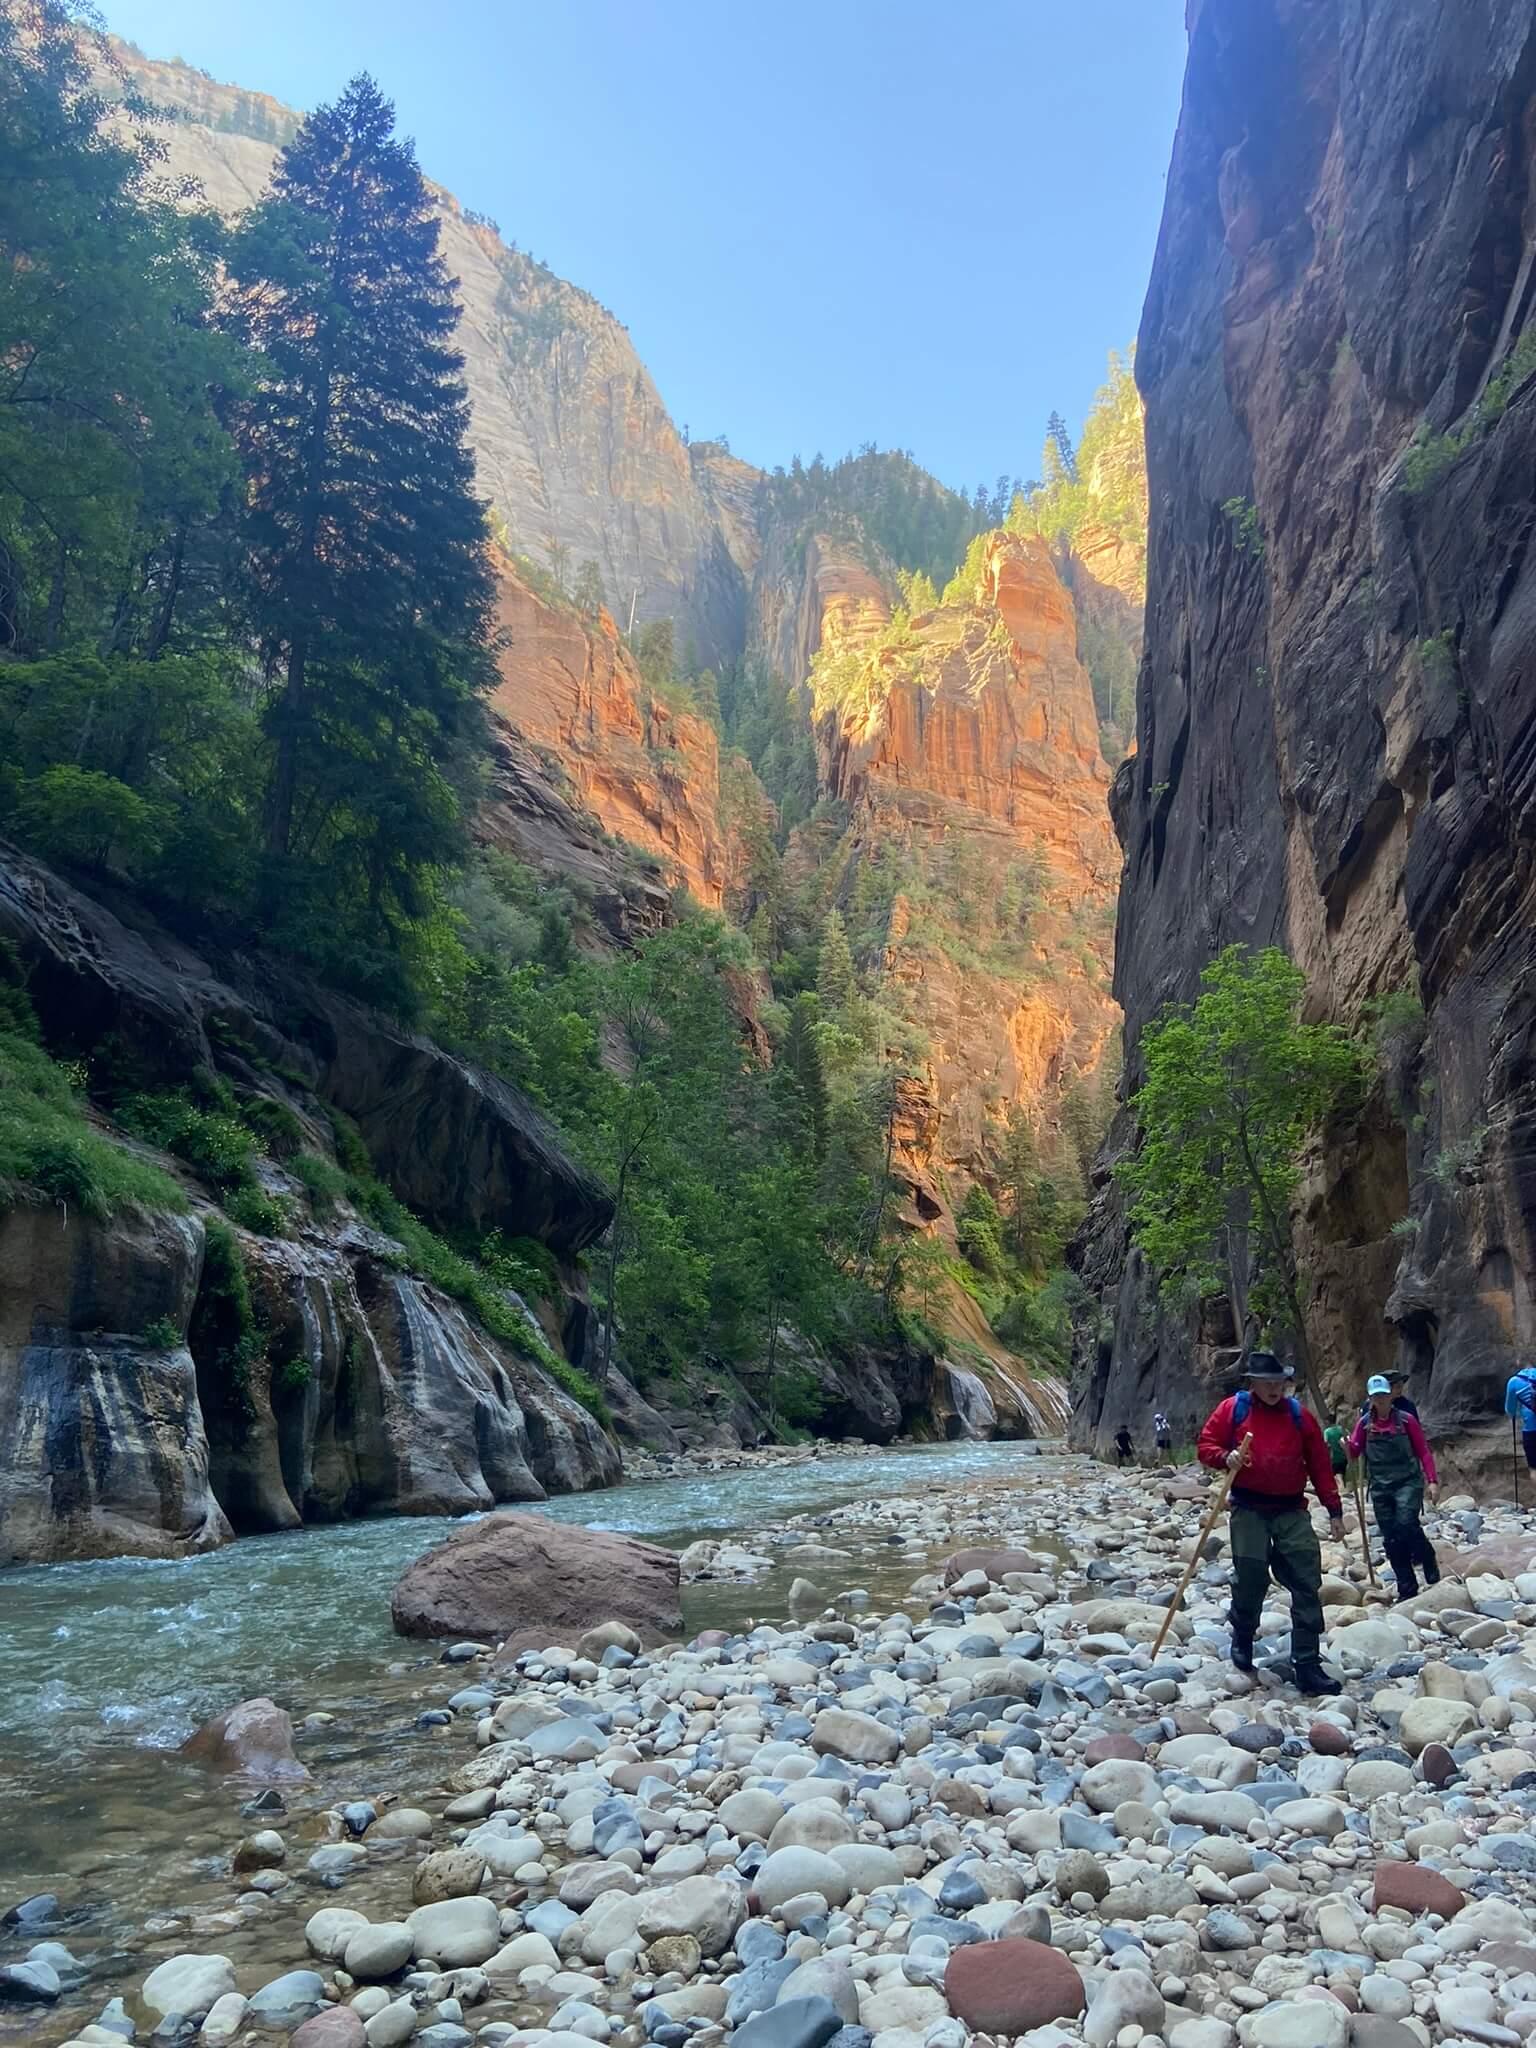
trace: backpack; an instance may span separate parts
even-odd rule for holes
[[[1513,1417],[1523,1411],[1524,1417],[1522,1427],[1528,1431],[1536,1427],[1536,1367],[1528,1367],[1511,1376],[1506,1387],[1505,1412]]]
[[[1253,1396],[1250,1390],[1244,1388],[1235,1397],[1232,1417],[1233,1439],[1233,1449],[1237,1448],[1237,1434],[1247,1421],[1253,1407]],[[1302,1412],[1299,1400],[1293,1396],[1287,1396],[1285,1404],[1298,1431],[1302,1429]]]

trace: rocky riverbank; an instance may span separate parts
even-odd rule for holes
[[[1536,2032],[1536,1571],[1536,1525],[1513,1510],[1449,1501],[1432,1523],[1447,1577],[1407,1607],[1387,1608],[1351,1548],[1328,1552],[1328,1654],[1347,1691],[1320,1707],[1285,1684],[1281,1606],[1257,1682],[1225,1664],[1226,1560],[1214,1547],[1155,1662],[1150,1648],[1197,1527],[1204,1496],[1189,1474],[1113,1473],[1065,1458],[1015,1492],[859,1501],[820,1518],[810,1549],[841,1560],[845,1591],[789,1619],[652,1648],[596,1612],[586,1633],[497,1662],[494,1642],[451,1644],[441,1663],[395,1678],[418,1697],[416,1747],[388,1785],[370,1773],[365,1729],[349,1786],[230,1785],[223,1837],[206,1841],[227,1889],[214,1905],[153,1915],[129,1950],[97,1953],[65,1901],[13,1906],[3,1933],[0,2036],[40,2043],[265,2043],[290,2032],[295,2048],[465,2048],[703,2047],[732,2033],[751,2048],[963,2048],[968,2038],[1017,2037],[1044,2048],[1409,2048],[1520,2043]],[[317,1732],[300,1721],[297,1760]]]

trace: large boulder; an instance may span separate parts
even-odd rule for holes
[[[560,1640],[573,1641],[597,1621],[620,1620],[652,1643],[681,1631],[678,1555],[622,1534],[561,1524],[535,1514],[499,1514],[459,1530],[408,1568],[394,1587],[391,1605],[395,1629],[406,1636],[499,1639],[505,1655]]]
[[[309,1775],[293,1752],[293,1730],[290,1716],[267,1697],[243,1702],[203,1725],[182,1745],[182,1754],[211,1768],[236,1775],[268,1781],[302,1780]]]

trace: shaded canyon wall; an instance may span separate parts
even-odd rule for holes
[[[1309,1331],[1330,1395],[1352,1401],[1368,1370],[1409,1363],[1428,1426],[1469,1473],[1508,1458],[1501,1382],[1531,1342],[1536,1210],[1536,911],[1532,877],[1536,736],[1536,406],[1533,273],[1536,26],[1528,0],[1482,0],[1451,11],[1425,0],[1366,10],[1338,0],[1206,0],[1192,7],[1185,97],[1136,367],[1146,401],[1151,520],[1145,653],[1138,691],[1138,754],[1118,771],[1113,808],[1126,856],[1115,955],[1133,1077],[1136,1034],[1166,1000],[1190,998],[1205,962],[1230,941],[1285,945],[1307,972],[1311,1014],[1359,1026],[1382,996],[1424,1023],[1405,1029],[1363,1115],[1317,1149],[1299,1205],[1299,1245],[1311,1287]],[[1078,1256],[1098,1306],[1081,1334],[1075,1434],[1103,1450],[1116,1427],[1164,1406],[1188,1431],[1225,1382],[1234,1334],[1220,1302],[1197,1325],[1153,1307],[1106,1180]],[[1102,1165],[1129,1139],[1121,1119]]]

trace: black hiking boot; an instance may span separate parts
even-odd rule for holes
[[[1237,1670],[1251,1674],[1255,1669],[1253,1637],[1240,1634],[1234,1627],[1232,1634],[1230,1657],[1232,1663]]]
[[[1420,1589],[1416,1579],[1411,1572],[1396,1577],[1396,1604],[1402,1604],[1418,1597]]]
[[[1426,1587],[1434,1586],[1441,1581],[1441,1573],[1437,1559],[1427,1554],[1422,1561],[1422,1566]]]
[[[1303,1693],[1315,1695],[1336,1696],[1342,1693],[1342,1685],[1318,1663],[1296,1664],[1294,1669],[1293,1680],[1296,1689]]]

